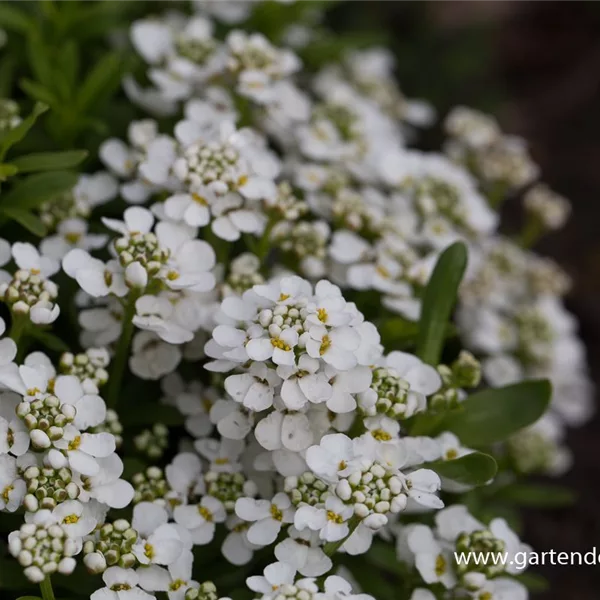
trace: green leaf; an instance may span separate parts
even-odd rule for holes
[[[175,407],[161,404],[153,404],[142,409],[136,409],[128,412],[120,411],[121,422],[125,426],[144,426],[153,424],[159,422],[167,426],[177,426],[182,425],[184,421],[184,417]]]
[[[557,485],[533,484],[523,483],[525,484],[513,484],[506,487],[498,492],[497,498],[512,503],[527,507],[540,508],[558,508],[572,505],[576,500],[576,494],[571,490],[565,487]]]
[[[21,596],[16,600],[42,600],[40,597],[36,596]]]
[[[10,177],[18,173],[19,169],[15,165],[9,164],[0,164],[0,181],[6,181]]]
[[[415,342],[419,328],[418,323],[399,317],[394,318],[388,319],[382,322],[380,328],[382,342],[388,350],[397,349],[398,346],[403,346],[410,342]]]
[[[29,209],[34,208],[60,194],[71,190],[77,182],[78,176],[76,173],[68,171],[52,171],[28,176],[20,181],[8,192],[0,197],[0,207],[4,212],[7,207],[12,207],[22,209]]]
[[[505,440],[517,431],[534,423],[544,414],[550,402],[551,392],[550,382],[546,380],[531,380],[500,388],[487,389],[469,396],[458,409],[447,414],[441,425],[441,429],[455,433],[465,445],[473,447],[484,446]]]
[[[70,347],[62,339],[48,331],[41,330],[37,327],[35,328],[31,328],[29,334],[37,340],[44,346],[49,349],[61,353],[70,351]]]
[[[435,366],[440,360],[447,325],[451,315],[456,300],[458,289],[467,265],[467,248],[463,242],[456,242],[450,246],[440,255],[424,293],[417,342],[417,355],[425,362]]]
[[[0,160],[4,159],[7,151],[14,145],[23,139],[34,124],[39,116],[48,110],[48,106],[42,103],[38,102],[34,107],[30,115],[27,116],[20,124],[6,132],[0,139]]]
[[[71,168],[77,166],[87,157],[88,153],[86,150],[74,150],[72,151],[36,153],[22,156],[9,163],[14,166],[22,173],[40,171],[48,171]]]
[[[5,2],[0,4],[0,26],[4,29],[15,31],[21,33],[25,33],[31,31],[35,28],[35,22],[22,11],[14,7],[13,3],[9,4]]]
[[[106,55],[98,61],[85,80],[82,85],[77,96],[76,102],[78,111],[82,113],[92,105],[107,96],[111,94],[113,90],[120,85],[122,74],[122,60],[121,56],[117,51]]]
[[[15,207],[8,207],[0,206],[0,213],[9,218],[17,222],[30,232],[39,237],[45,236],[47,232],[47,228],[39,218],[33,213],[26,210]]]
[[[53,92],[41,84],[29,79],[24,78],[19,81],[20,88],[29,96],[33,99],[46,104],[55,108],[59,108],[60,102]]]
[[[525,586],[528,590],[534,593],[540,593],[548,590],[550,586],[548,580],[544,577],[536,573],[530,571],[515,576],[515,579]]]
[[[456,459],[444,461],[442,460],[429,463],[424,467],[434,470],[439,476],[465,485],[478,486],[483,485],[495,477],[498,468],[495,459],[490,455],[479,452],[474,452]]]

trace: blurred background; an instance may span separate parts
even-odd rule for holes
[[[403,2],[356,1],[342,5],[330,15],[333,28],[380,31],[383,41],[394,49],[398,63],[398,76],[403,90],[411,97],[427,97],[443,116],[453,105],[462,104],[494,113],[505,131],[526,137],[546,183],[570,200],[574,209],[567,228],[546,238],[536,249],[558,261],[575,280],[567,305],[579,319],[582,336],[587,345],[591,372],[597,386],[600,379],[600,2],[482,1]],[[598,416],[584,427],[571,432],[569,442],[575,456],[574,469],[560,482],[577,489],[576,505],[558,510],[526,512],[524,538],[539,552],[551,550],[587,552],[595,547],[600,550],[600,420]],[[534,596],[540,599],[598,600],[600,587],[600,566],[547,566],[534,569],[550,582],[547,589]],[[509,224],[516,208],[509,201],[505,207]]]

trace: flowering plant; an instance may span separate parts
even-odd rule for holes
[[[537,181],[539,173],[521,139],[503,134],[494,118],[460,106],[442,120],[448,139],[439,152],[417,150],[420,131],[437,118],[426,101],[406,99],[393,79],[393,57],[383,48],[360,50],[337,41],[321,22],[325,4],[199,0],[158,14],[144,3],[74,3],[0,6],[7,56],[28,74],[20,88],[37,103],[26,117],[13,99],[2,100],[0,126],[0,219],[6,239],[0,241],[2,320],[0,358],[0,588],[54,597],[102,600],[218,600],[450,599],[507,600],[525,599],[536,580],[510,558],[530,548],[519,540],[516,504],[558,504],[569,500],[565,489],[527,484],[528,474],[558,475],[569,468],[570,455],[562,440],[566,427],[582,423],[590,414],[590,386],[575,321],[561,303],[570,283],[559,267],[529,250],[541,234],[561,227],[570,212],[568,202]],[[502,234],[498,208],[507,195],[522,195],[527,224],[515,239]],[[486,561],[470,564],[457,561],[457,552],[487,552]]]

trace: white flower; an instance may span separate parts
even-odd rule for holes
[[[177,560],[183,550],[184,545],[179,536],[175,526],[168,524],[168,514],[165,509],[151,502],[141,502],[134,507],[132,525],[139,535],[131,550],[142,565],[154,564],[169,565]]]
[[[57,260],[61,260],[72,248],[78,248],[88,251],[104,247],[109,237],[103,234],[88,234],[88,223],[84,219],[76,218],[70,218],[60,222],[57,227],[57,234],[43,239],[40,245],[40,249],[43,254]]]
[[[28,243],[16,242],[12,247],[12,255],[19,269],[27,270],[39,274],[45,278],[50,277],[58,271],[59,267],[59,263],[55,260],[49,257],[39,253],[37,249],[32,245]]]
[[[155,333],[148,331],[141,331],[134,336],[132,344],[132,353],[129,359],[129,366],[133,373],[142,379],[157,380],[166,375],[174,371],[181,360],[181,351],[180,347],[162,341]]]
[[[104,458],[97,458],[96,461],[99,465],[100,469],[97,475],[86,477],[85,482],[80,485],[81,492],[79,498],[82,501],[87,501],[92,498],[112,508],[118,509],[123,508],[129,504],[133,498],[134,492],[132,485],[127,481],[120,478],[123,472],[123,462],[116,453],[113,453]]]
[[[68,537],[76,538],[82,538],[92,532],[97,525],[97,521],[86,509],[87,505],[82,503],[77,500],[68,500],[59,504],[52,512],[52,518],[59,524],[61,524]]]
[[[100,474],[100,465],[96,458],[106,458],[115,451],[115,437],[109,433],[80,433],[75,427],[68,425],[64,429],[64,434],[62,438],[54,442],[55,448],[48,451],[48,460],[53,467],[59,469],[68,466],[75,471],[86,476],[94,476]]]
[[[273,401],[275,387],[279,382],[279,378],[274,370],[268,368],[265,364],[259,363],[255,363],[251,365],[248,373],[237,375],[231,375],[226,378],[224,385],[227,392],[235,401],[241,403],[248,409],[258,412],[265,410],[271,406]]]
[[[319,477],[333,483],[337,482],[339,478],[349,475],[352,471],[353,463],[355,457],[353,441],[344,434],[330,434],[323,437],[318,445],[312,446],[306,451],[306,461],[310,469]]]
[[[329,331],[323,326],[312,326],[309,331],[309,337],[306,341],[306,350],[309,355],[314,358],[320,358],[335,368],[342,371],[348,370],[354,367],[358,362],[356,355],[361,340],[359,335],[353,328],[346,326],[337,328]]]
[[[411,499],[421,506],[432,509],[438,509],[443,508],[444,504],[437,494],[441,487],[440,477],[434,471],[427,469],[419,469],[404,477],[404,485],[406,489],[406,495]]]
[[[249,542],[246,534],[251,524],[244,521],[235,515],[231,515],[226,522],[226,527],[230,530],[225,539],[221,547],[221,551],[224,557],[231,563],[237,566],[245,565],[251,560],[255,552],[259,547]]]
[[[320,361],[307,355],[302,355],[298,360],[297,367],[281,365],[277,367],[277,374],[284,380],[280,392],[281,398],[287,408],[291,410],[302,410],[309,402],[317,404],[327,401],[331,398],[333,390],[326,373],[320,370],[321,366]]]
[[[106,587],[99,589],[92,593],[91,600],[155,600],[155,597],[149,594],[138,587],[139,578],[136,572],[132,569],[126,569],[119,567],[110,567],[103,573],[102,577]]]
[[[287,529],[289,537],[285,539],[275,546],[274,553],[277,560],[291,565],[302,575],[306,577],[318,577],[330,571],[332,567],[332,561],[323,551],[320,545],[321,543],[318,533],[307,528],[303,531],[299,531],[294,526]]]
[[[293,584],[296,570],[288,564],[281,562],[276,562],[266,566],[263,572],[263,576],[250,576],[246,581],[248,587],[253,591],[262,595],[263,598],[270,598],[276,596],[280,587]]]
[[[177,506],[174,511],[174,517],[176,522],[181,525],[190,530],[191,537],[194,544],[199,545],[204,545],[210,543],[215,535],[216,523],[224,522],[226,518],[226,512],[222,502],[211,496],[204,496],[198,505]]]
[[[62,268],[70,277],[74,278],[82,289],[93,297],[102,297],[112,294],[119,297],[124,297],[128,293],[123,270],[117,261],[111,260],[106,263],[89,255],[85,250],[75,249],[68,252],[62,260]]]
[[[313,441],[314,435],[312,426],[307,414],[299,412],[293,412],[285,413],[278,411],[274,411],[258,422],[255,428],[255,437],[262,447],[268,450],[277,450],[284,448],[296,452],[301,452],[310,446]]]
[[[453,571],[453,556],[449,549],[444,548],[435,538],[431,529],[425,525],[414,525],[408,536],[407,542],[410,549],[415,554],[415,563],[416,567],[424,581],[429,584],[439,583],[443,584],[446,589],[452,589],[456,584],[456,577]]]
[[[185,323],[177,323],[177,317],[178,315],[173,304],[164,296],[144,295],[136,300],[136,313],[133,318],[133,322],[138,328],[156,333],[161,339],[170,344],[180,344],[193,340],[193,332],[187,328]]]
[[[294,526],[301,531],[307,527],[312,530],[319,531],[319,538],[327,542],[332,542],[339,541],[347,537],[349,533],[349,527],[347,521],[351,518],[354,513],[354,509],[352,505],[343,503],[340,499],[334,496],[330,496],[326,499],[324,508],[318,508],[307,505],[301,505],[297,511],[294,520]]]
[[[293,521],[294,510],[291,506],[291,501],[285,493],[277,493],[271,501],[265,500],[257,500],[250,498],[239,498],[236,502],[235,507],[236,515],[246,521],[254,522],[247,532],[248,541],[259,546],[266,546],[274,542],[283,526]]]
[[[14,512],[19,509],[27,491],[27,485],[25,481],[19,477],[16,458],[6,455],[0,455],[0,510],[10,512]]]
[[[0,393],[0,455],[9,453],[15,456],[21,456],[29,449],[30,437],[22,420],[16,416],[15,409],[22,399],[17,394],[10,392]],[[0,381],[8,380],[6,371],[4,377],[0,373]],[[13,374],[18,379],[18,372],[15,364]],[[4,340],[0,340],[0,349],[5,341],[10,340],[5,338]],[[0,365],[0,372],[4,369]]]

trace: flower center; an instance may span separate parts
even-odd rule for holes
[[[78,435],[70,442],[68,446],[68,450],[76,450],[80,447],[81,443],[81,436]]]
[[[124,583],[119,583],[121,584],[116,584],[110,587],[111,590],[116,592],[121,591],[126,591],[131,589],[131,585]]]
[[[173,591],[176,591],[183,586],[187,585],[187,582],[180,579],[175,579],[177,580],[172,581],[170,585],[170,589]]]
[[[457,458],[458,454],[458,453],[456,449],[450,449],[446,452],[445,456],[446,460],[452,460]]]
[[[200,505],[199,504],[198,509],[199,514],[203,517],[205,521],[210,522],[214,521],[213,520],[213,515],[211,511],[205,507]]]
[[[331,346],[331,340],[329,336],[325,335],[322,339],[319,351],[319,353],[322,357],[325,353]]]
[[[318,319],[322,322],[326,322],[328,318],[328,314],[326,310],[323,308],[318,308],[317,313]]]
[[[282,512],[278,507],[277,505],[273,504],[271,504],[270,513],[271,511],[272,518],[278,521],[282,521],[283,517],[283,513]]]
[[[435,562],[435,572],[438,577],[441,577],[446,571],[447,563],[445,559],[442,555],[438,555]]]
[[[64,237],[67,242],[71,244],[75,244],[79,242],[82,238],[82,234],[77,232],[69,232],[64,235]]]
[[[291,296],[288,294],[281,293],[279,297],[279,301],[284,301],[286,300]]]
[[[196,193],[192,193],[191,196],[194,202],[195,202],[203,206],[207,206],[208,205],[208,201],[202,196]]]
[[[271,343],[274,348],[277,348],[287,352],[291,350],[291,348],[289,345],[279,338],[271,338]]]
[[[387,432],[381,429],[378,429],[371,431],[371,434],[376,440],[381,441],[388,441],[392,439],[392,436]]]
[[[4,488],[4,489],[1,495],[4,502],[7,504],[9,500],[9,496],[12,491],[14,490],[14,486],[13,485],[9,485]]]
[[[144,546],[144,554],[147,558],[151,560],[154,557],[155,553],[154,549],[152,545],[148,543],[147,542]]]
[[[63,519],[63,523],[66,524],[73,524],[78,522],[80,517],[75,514],[72,514],[67,516]]]
[[[338,514],[328,509],[327,514],[327,520],[337,524],[342,524],[344,521],[341,515]]]

